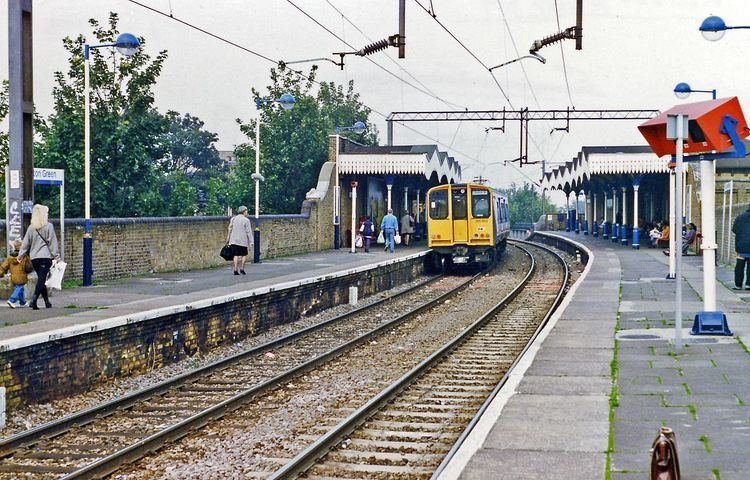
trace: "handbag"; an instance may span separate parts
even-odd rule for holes
[[[45,281],[45,285],[49,288],[57,289],[58,290],[62,290],[62,282],[65,271],[67,264],[61,260],[56,262],[51,266],[47,280]]]
[[[227,242],[226,246],[225,244],[220,251],[220,255],[223,259],[227,261],[231,261],[234,257],[232,249]]]
[[[363,239],[361,235],[356,235],[355,243],[355,247],[358,248],[359,248],[363,247],[364,243],[363,244]]]
[[[377,243],[380,244],[384,244],[385,242],[384,234],[382,230],[381,230],[377,238]]]
[[[395,234],[394,239],[395,244],[401,244],[401,237],[399,233]]]

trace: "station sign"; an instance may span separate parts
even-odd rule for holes
[[[64,170],[60,169],[34,168],[33,178],[34,184],[59,185],[64,184]]]

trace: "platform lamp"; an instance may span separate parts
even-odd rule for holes
[[[703,310],[696,314],[691,334],[708,334],[731,335],[726,316],[717,308],[715,259],[717,250],[715,224],[715,160],[723,158],[745,159],[748,155],[744,141],[750,134],[750,130],[736,96],[721,99],[674,106],[638,127],[657,156],[673,155],[680,171],[681,156],[686,161],[696,161],[700,162],[701,182],[701,219],[703,234],[701,248],[703,255]],[[680,302],[676,301],[676,310],[681,314]],[[679,195],[675,202],[679,212]],[[681,319],[681,315],[676,315],[676,319]]]
[[[709,41],[719,41],[729,29],[750,29],[750,26],[727,26],[723,19],[717,16],[708,16],[701,24],[699,28],[704,38]]]
[[[700,90],[692,89],[689,84],[682,82],[676,85],[673,91],[678,99],[687,99],[691,93],[709,93],[712,95],[712,99],[715,100],[717,96],[717,89],[707,90]],[[686,192],[685,186],[686,180],[685,171],[682,172],[682,191],[677,193],[682,196],[682,211],[680,215],[682,227],[681,228],[683,236],[685,233],[686,225],[685,206],[688,200],[685,198]]]
[[[336,153],[335,172],[334,203],[334,217],[333,221],[334,225],[334,249],[340,249],[340,196],[339,173],[339,162],[338,158],[339,150],[339,134],[343,131],[351,131],[358,135],[363,133],[368,129],[365,123],[361,121],[357,121],[351,126],[335,126],[336,140]]]
[[[260,192],[259,193],[260,182],[265,179],[260,172],[260,138],[261,110],[262,105],[273,103],[279,103],[284,110],[290,110],[294,107],[295,101],[294,96],[289,93],[284,93],[277,99],[271,97],[259,98],[255,100],[258,117],[256,123],[256,137],[255,148],[256,152],[255,171],[250,177],[255,183],[255,212],[254,216],[255,220],[254,239],[253,263],[260,263],[260,243],[261,239],[260,230],[259,210]]]
[[[676,85],[674,89],[675,96],[679,99],[687,99],[691,93],[711,93],[714,100],[716,99],[716,89],[710,90],[700,90],[692,89],[689,84],[682,82]]]
[[[136,53],[140,47],[140,42],[135,35],[128,33],[121,33],[114,43],[95,45],[84,44],[84,174],[84,214],[85,218],[83,240],[83,277],[82,282],[83,286],[91,286],[93,282],[93,240],[91,230],[91,222],[90,165],[90,50],[112,46],[121,54],[128,57]]]

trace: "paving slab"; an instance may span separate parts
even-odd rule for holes
[[[542,395],[579,395],[583,396],[588,395],[593,395],[608,396],[611,389],[611,379],[607,376],[584,376],[578,377],[568,376],[564,377],[554,376],[528,376],[523,379],[517,390],[520,393]]]
[[[541,452],[537,450],[504,450],[484,449],[476,454],[477,462],[466,468],[459,478],[463,480],[490,479],[507,480],[601,480],[605,461],[604,455],[578,452]],[[548,464],[554,464],[560,468],[554,470],[549,470]]]

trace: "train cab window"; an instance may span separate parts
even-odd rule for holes
[[[452,201],[452,214],[454,220],[459,219],[466,219],[468,215],[467,208],[467,192],[466,188],[456,188],[451,191]]]
[[[490,198],[489,191],[482,189],[471,189],[472,214],[474,218],[489,218],[490,214]]]
[[[441,190],[434,190],[429,195],[429,214],[431,219],[446,219],[448,216],[448,189],[443,189]]]

